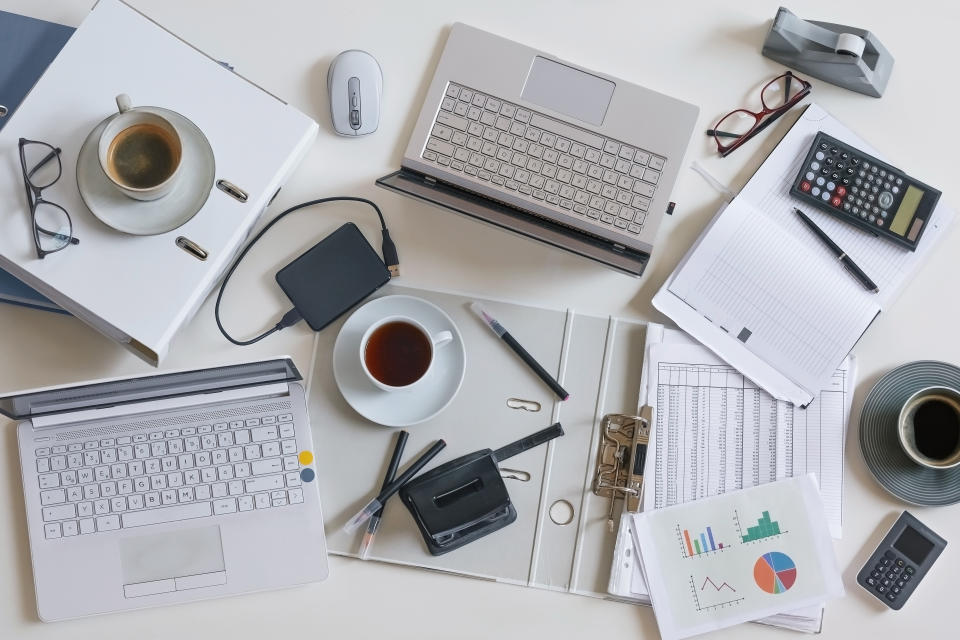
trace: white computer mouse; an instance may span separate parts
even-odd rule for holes
[[[327,84],[332,122],[336,133],[346,136],[362,136],[376,131],[380,121],[382,86],[382,73],[379,64],[369,53],[361,50],[348,50],[339,54],[331,63],[328,70]]]

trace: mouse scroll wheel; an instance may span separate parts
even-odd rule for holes
[[[360,127],[360,112],[357,110],[350,110],[350,124],[355,128]]]

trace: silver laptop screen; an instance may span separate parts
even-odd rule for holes
[[[291,359],[278,359],[267,361],[131,378],[97,383],[24,392],[20,394],[0,397],[0,413],[14,419],[22,419],[84,409],[91,409],[179,396],[280,382],[302,380],[301,376]]]

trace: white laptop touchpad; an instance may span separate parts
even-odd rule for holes
[[[521,94],[522,99],[577,119],[601,127],[616,85],[608,80],[548,59],[537,55],[533,61]]]
[[[188,589],[226,584],[226,574],[219,525],[125,538],[120,541],[121,565],[125,597],[129,598]]]

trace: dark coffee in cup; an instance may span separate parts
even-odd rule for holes
[[[433,355],[432,340],[418,327],[410,323],[398,320],[388,322],[378,327],[372,332],[367,340],[364,352],[364,362],[370,374],[383,384],[395,387],[404,387],[412,384],[421,378],[429,369]]]
[[[898,433],[901,445],[907,455],[916,462],[929,468],[940,469],[949,468],[960,464],[960,392],[945,387],[934,387],[919,391],[909,398],[901,411]]]
[[[123,130],[111,141],[107,154],[107,170],[116,180],[125,186],[137,189],[148,189],[164,183],[176,170],[180,161],[180,143],[166,129],[151,123],[137,123]]]

